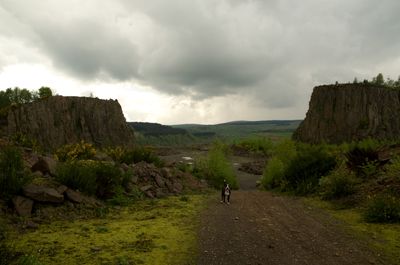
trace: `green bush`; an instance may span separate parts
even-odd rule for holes
[[[240,140],[239,142],[235,143],[235,145],[239,146],[249,151],[265,155],[269,155],[271,152],[273,148],[273,144],[271,140],[269,138],[257,136],[256,136],[249,138]]]
[[[379,169],[385,164],[379,160],[379,153],[384,143],[369,138],[362,141],[353,143],[348,146],[348,150],[346,150],[345,155],[347,162],[347,166],[359,176],[367,178],[374,175],[379,172]]]
[[[277,157],[273,157],[272,159],[268,161],[267,165],[263,173],[263,176],[261,182],[264,188],[269,189],[280,187],[282,183],[282,181],[284,177],[285,170],[283,162],[278,158]]]
[[[356,192],[356,186],[357,182],[358,182],[354,173],[346,169],[345,167],[341,166],[335,170],[331,171],[329,175],[321,178],[319,182],[320,188],[320,192],[322,199],[328,200],[341,198],[352,194]]]
[[[2,198],[9,199],[20,191],[22,187],[28,180],[27,174],[24,171],[24,169],[21,152],[18,148],[11,146],[5,146],[0,152],[0,197]]]
[[[81,161],[71,161],[58,165],[57,170],[56,179],[60,182],[71,188],[79,190],[89,195],[95,195],[101,198],[110,198],[115,192],[115,188],[122,184],[123,179],[123,175],[119,169],[119,168],[111,164],[95,161],[83,160]]]
[[[286,188],[293,191],[297,194],[303,195],[315,192],[321,177],[328,174],[336,165],[336,158],[328,152],[326,146],[322,145],[315,146],[303,144],[298,146],[297,154],[289,162],[285,170],[284,179],[286,183]]]
[[[128,164],[137,163],[143,161],[148,163],[152,163],[158,167],[162,167],[164,164],[164,162],[148,148],[137,146],[131,149],[127,149],[123,147],[108,148],[104,150],[106,154],[112,158],[115,162]]]
[[[400,157],[396,157],[392,159],[391,158],[391,162],[387,164],[386,164],[384,169],[386,173],[389,177],[392,177],[396,179],[400,180]]]
[[[367,222],[384,223],[389,223],[400,222],[400,199],[391,194],[380,194],[370,199],[364,213],[364,217]]]
[[[226,157],[222,148],[218,146],[214,146],[208,153],[206,157],[201,158],[196,162],[194,171],[196,175],[207,180],[210,185],[216,188],[220,188],[225,180],[229,183],[232,188],[236,189],[238,186],[235,174],[233,169]]]

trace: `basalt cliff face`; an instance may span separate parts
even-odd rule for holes
[[[305,119],[294,133],[293,138],[302,142],[315,143],[327,142],[328,143],[338,143],[355,141],[370,137],[380,139],[400,139],[400,90],[368,84],[343,84],[341,85],[328,85],[315,87],[311,97],[307,114]]]
[[[54,96],[49,98],[10,108],[5,120],[1,122],[3,126],[2,131],[11,136],[17,134],[25,135],[29,138],[34,139],[42,146],[46,149],[53,149],[69,143],[76,143],[82,140],[96,145],[102,147],[113,145],[132,145],[134,138],[133,130],[127,124],[118,101],[114,100],[103,100],[95,98]]]

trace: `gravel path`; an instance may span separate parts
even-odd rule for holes
[[[350,235],[344,232],[340,223],[317,209],[305,206],[299,198],[277,196],[271,193],[255,190],[255,181],[259,177],[237,171],[239,183],[246,189],[233,192],[230,205],[226,205],[219,202],[218,193],[203,214],[199,233],[200,251],[198,265],[236,264],[240,265],[249,264],[253,265],[257,264],[280,265],[290,264],[319,265],[323,264],[330,265],[360,264],[364,265],[373,264],[387,264],[369,250],[364,243],[358,241]]]

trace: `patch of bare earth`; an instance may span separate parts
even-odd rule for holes
[[[200,254],[198,260],[198,265],[231,264],[256,264],[281,265],[290,264],[319,265],[323,264],[332,265],[360,264],[364,265],[373,264],[389,264],[369,250],[365,242],[361,242],[345,231],[342,224],[317,209],[313,209],[303,204],[300,199],[291,197],[277,196],[269,192],[258,191],[254,189],[257,176],[237,171],[239,183],[246,189],[233,192],[230,205],[226,205],[220,202],[217,194],[202,215],[199,234]]]

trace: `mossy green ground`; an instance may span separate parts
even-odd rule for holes
[[[164,264],[195,264],[197,247],[196,231],[198,223],[198,215],[207,200],[207,195],[189,195],[191,196],[173,197],[158,200],[142,201],[130,206],[112,210],[103,218],[72,221],[59,221],[46,225],[42,225],[35,231],[21,234],[13,233],[9,239],[15,250],[34,256],[43,264]]]
[[[318,208],[321,208],[328,211],[332,216],[342,221],[350,228],[350,232],[357,236],[361,240],[368,242],[369,245],[379,253],[381,253],[389,259],[394,264],[400,264],[400,224],[388,224],[368,223],[363,220],[361,211],[355,208],[345,209],[337,209],[337,206],[333,203],[322,201],[316,198],[305,198],[306,203]]]

